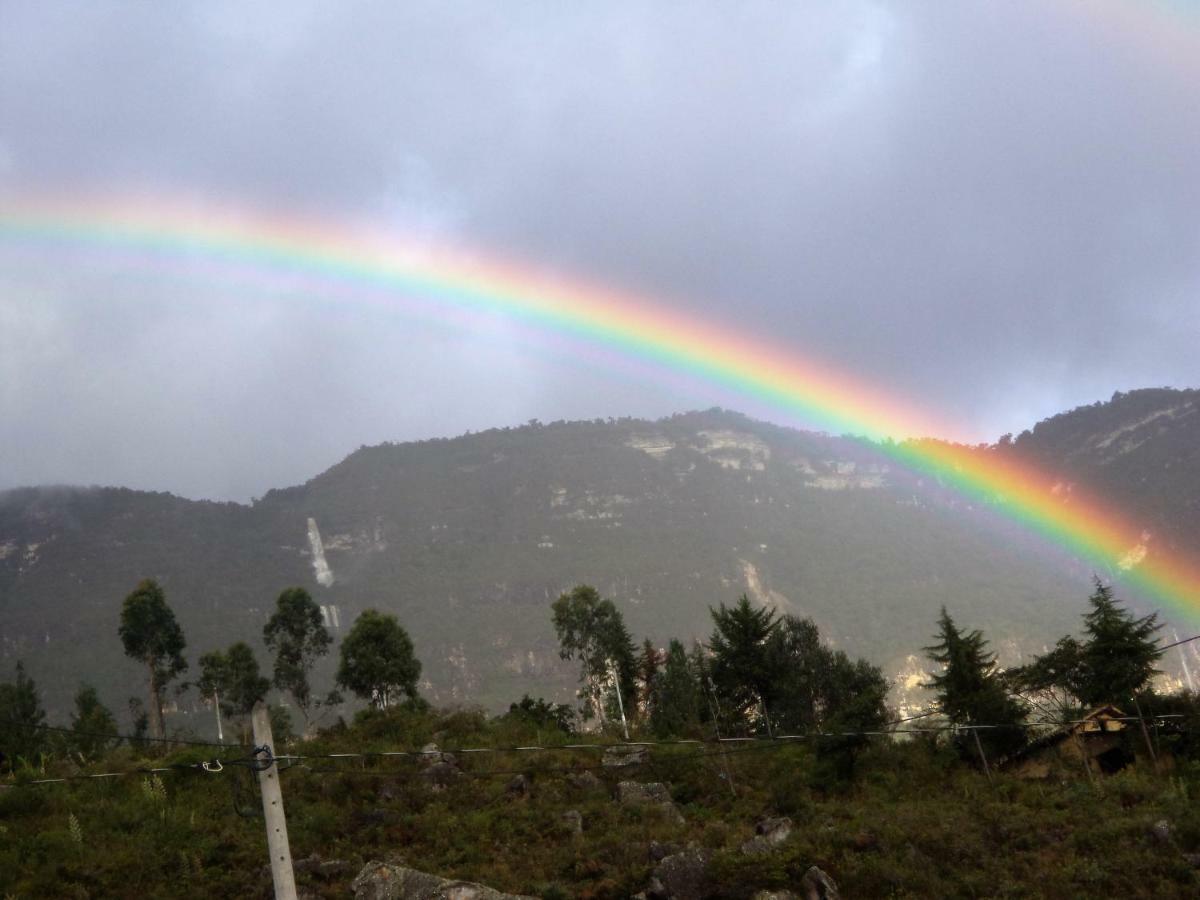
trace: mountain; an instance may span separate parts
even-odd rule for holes
[[[281,588],[302,584],[322,605],[334,636],[343,635],[359,612],[372,606],[395,613],[410,631],[424,666],[424,692],[435,701],[503,706],[525,692],[566,700],[573,689],[575,666],[559,661],[548,606],[561,591],[588,582],[618,603],[636,637],[702,639],[712,628],[707,608],[745,593],[785,611],[814,618],[827,638],[853,655],[865,655],[915,684],[938,610],[944,603],[962,624],[983,629],[1007,660],[1039,649],[1077,626],[1093,572],[1073,558],[1028,537],[1015,525],[893,465],[873,447],[856,440],[787,429],[718,409],[662,419],[538,423],[445,439],[364,447],[304,485],[272,491],[250,505],[185,500],[166,494],[107,488],[27,488],[0,494],[0,657],[6,670],[23,658],[43,691],[52,717],[63,718],[80,679],[95,683],[114,707],[143,694],[141,670],[123,656],[116,629],[122,598],[145,576],[160,580],[186,631],[190,658],[244,638],[267,664],[260,633]],[[1086,484],[1115,498],[1164,543],[1183,547],[1197,525],[1200,391],[1147,390],[1054,417],[990,450],[1025,454],[1061,476],[1061,484]],[[332,680],[332,659],[316,673],[323,690]]]

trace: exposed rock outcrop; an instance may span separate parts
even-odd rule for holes
[[[769,853],[785,841],[791,835],[793,828],[792,819],[785,817],[768,817],[760,820],[755,827],[755,837],[745,842],[741,848],[742,852],[751,855],[760,855]]]
[[[614,746],[605,750],[602,759],[602,766],[611,768],[631,766],[644,764],[649,759],[649,750],[645,747],[636,747]]]
[[[682,814],[672,800],[667,786],[662,783],[643,783],[627,781],[618,783],[617,800],[622,806],[637,807],[645,807],[660,810],[667,818],[679,824],[684,821]]]
[[[395,862],[369,861],[360,871],[351,884],[355,900],[535,900],[527,896],[504,893],[476,883],[447,879],[408,868]]]

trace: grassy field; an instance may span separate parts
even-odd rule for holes
[[[472,712],[436,713],[399,712],[361,717],[357,723],[288,749],[312,758],[295,762],[281,774],[294,859],[342,860],[348,865],[297,875],[302,889],[318,897],[350,897],[349,883],[364,861],[396,855],[415,868],[541,897],[620,898],[642,891],[652,871],[651,841],[710,849],[713,896],[743,898],[759,889],[791,886],[814,863],[833,876],[847,897],[1192,897],[1200,893],[1200,871],[1185,856],[1200,851],[1200,765],[1178,762],[1170,774],[1155,774],[1147,763],[1090,784],[1081,771],[1034,783],[999,775],[993,782],[959,760],[951,749],[924,740],[873,745],[860,757],[853,780],[839,780],[806,744],[694,745],[655,746],[637,768],[603,768],[599,751],[562,749],[572,738],[537,733]],[[199,897],[270,897],[264,830],[250,769],[228,764],[219,774],[192,770],[43,785],[21,785],[32,776],[122,770],[240,756],[238,751],[197,747],[149,759],[126,747],[85,768],[57,758],[4,779],[0,795],[0,898]],[[324,753],[420,747],[433,739],[442,749],[560,744],[556,751],[458,754],[464,775],[439,792],[426,782],[419,758],[321,759]],[[666,782],[683,821],[656,807],[625,807],[614,800],[617,781]],[[764,814],[789,816],[795,830],[774,853],[752,857],[740,849]],[[576,835],[562,817],[570,809],[581,814],[584,831]],[[530,779],[526,793],[507,790],[516,772]],[[594,784],[579,784],[583,771],[597,776]],[[1170,828],[1157,836],[1152,829],[1163,819]]]

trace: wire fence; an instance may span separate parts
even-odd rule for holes
[[[822,731],[776,735],[628,741],[604,741],[550,745],[521,745],[501,747],[467,747],[341,751],[328,753],[272,754],[270,747],[163,738],[151,742],[231,750],[246,749],[249,753],[231,758],[222,756],[190,763],[177,763],[153,767],[136,767],[115,772],[87,773],[16,781],[1,787],[59,784],[85,780],[184,772],[216,774],[241,768],[259,770],[278,764],[281,771],[298,767],[316,773],[387,775],[395,772],[367,772],[332,766],[316,767],[309,763],[357,760],[363,761],[396,758],[417,759],[453,755],[612,752],[629,754],[653,747],[708,747],[695,754],[669,757],[674,761],[793,746],[799,743],[838,739],[889,737],[899,735],[925,736],[943,733],[977,733],[982,731],[1044,728],[1059,729],[1095,721],[1091,719],[1071,719],[1017,723],[967,724],[948,724],[905,728],[895,726],[941,713],[931,711],[890,721],[880,729],[849,731]],[[142,736],[113,733],[101,733],[0,719],[1,724],[74,735],[135,742],[143,740]],[[574,772],[617,768],[638,763],[602,762],[597,764],[544,769],[540,771]],[[478,777],[526,774],[526,769],[460,770],[461,774]],[[1183,714],[1164,714],[1145,718],[1154,724],[1184,718]],[[1110,717],[1105,721],[1136,722],[1138,716]]]

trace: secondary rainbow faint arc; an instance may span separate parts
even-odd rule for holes
[[[639,297],[540,275],[510,263],[398,241],[393,236],[312,221],[151,202],[105,198],[71,202],[26,198],[0,202],[0,242],[13,248],[28,245],[64,253],[87,250],[156,261],[283,273],[318,292],[333,285],[391,293],[402,303],[405,297],[433,298],[447,309],[501,313],[549,333],[582,339],[731,390],[822,429],[876,440],[948,433],[943,424],[842,374],[796,358],[784,348],[748,334],[738,334]],[[906,467],[936,477],[969,498],[989,505],[1099,567],[1112,571],[1141,539],[1141,529],[1104,501],[1074,491],[1065,499],[1049,491],[1053,476],[1000,453],[931,440],[896,443],[884,440],[875,447]],[[1158,548],[1121,576],[1171,610],[1200,621],[1200,568],[1182,554]]]

